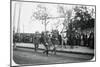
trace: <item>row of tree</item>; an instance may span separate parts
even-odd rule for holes
[[[70,21],[69,25],[69,29],[75,28],[77,30],[79,27],[82,31],[83,30],[90,28],[94,28],[95,22],[95,17],[94,19],[93,14],[95,14],[93,11],[94,11],[93,8],[91,13],[90,11],[90,14],[87,7],[82,7],[84,6],[80,7],[76,7],[74,8],[75,14],[75,15]]]
[[[81,6],[78,5],[77,7],[77,5],[72,8],[73,9],[68,9],[68,8],[61,5],[58,5],[58,9],[57,7],[58,11],[58,13],[61,15],[58,17],[50,17],[47,11],[47,8],[45,6],[41,6],[41,4],[40,4],[37,6],[38,10],[37,11],[33,13],[33,17],[38,20],[42,20],[40,21],[44,24],[45,28],[45,32],[46,31],[46,27],[49,22],[46,20],[51,19],[64,18],[63,25],[64,28],[61,30],[63,31],[63,29],[69,30],[69,31],[73,31],[74,30],[72,29],[77,30],[80,28],[82,30],[89,28],[93,28],[95,23],[95,16],[94,18],[95,14],[95,8],[91,8],[91,10],[89,10],[90,8],[88,7],[94,7],[92,6],[87,6],[79,5]]]

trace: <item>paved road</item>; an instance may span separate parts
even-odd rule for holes
[[[74,46],[74,49],[71,49],[69,45],[66,45],[66,48],[61,48],[61,46],[55,45],[58,47],[56,49],[59,51],[67,52],[65,51],[70,52],[77,53],[90,54],[94,54],[94,49],[91,49],[87,47],[81,46]],[[30,48],[34,48],[34,45],[30,43],[16,43],[17,47],[23,47]],[[41,49],[45,49],[44,45],[40,44],[39,47]],[[52,48],[52,47],[51,46],[51,48]]]
[[[18,48],[18,49],[13,51],[13,58],[15,62],[15,63],[20,64],[29,64],[36,65],[40,64],[38,65],[43,64],[47,64],[58,63],[62,63],[77,62],[83,62],[91,60],[93,57],[92,55],[85,55],[77,54],[67,53],[63,53],[57,52],[57,54],[55,55],[50,52],[49,55],[50,56],[47,56],[41,52],[44,52],[39,50],[36,52],[35,53],[33,48],[33,50],[31,49],[22,48]]]

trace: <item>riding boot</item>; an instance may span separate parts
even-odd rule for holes
[[[43,54],[45,54],[46,50],[45,51],[44,49]]]
[[[55,55],[56,53],[56,48],[53,48],[52,53],[53,51]]]
[[[35,43],[35,53],[37,50],[36,44]]]
[[[48,50],[46,50],[46,54],[48,57]]]

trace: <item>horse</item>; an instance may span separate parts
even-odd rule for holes
[[[56,53],[56,49],[58,44],[60,43],[57,35],[53,34],[51,40],[53,46],[52,53],[53,51],[55,55]]]
[[[39,41],[40,39],[40,44],[42,44],[45,48],[45,50],[43,52],[44,54],[45,52],[48,57],[48,39],[46,35],[43,34],[45,33],[42,33],[40,38]]]
[[[40,44],[43,44],[45,46],[45,50],[42,52],[47,54],[46,55],[50,54],[49,53],[50,50],[53,54],[53,51],[55,55],[56,53],[56,46],[58,43],[57,44],[58,40],[56,36],[55,38],[55,35],[49,36],[51,35],[46,34],[45,36],[42,32],[40,39]],[[53,49],[50,48],[53,47]]]

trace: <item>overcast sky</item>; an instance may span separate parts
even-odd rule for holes
[[[20,23],[19,29],[21,30],[18,32],[24,33],[22,32],[27,33],[34,33],[35,31],[39,31],[39,32],[44,31],[44,28],[45,30],[43,23],[42,25],[41,21],[37,20],[32,18],[33,13],[37,10],[37,5],[41,4],[40,5],[47,8],[47,13],[50,15],[48,16],[55,17],[59,16],[59,13],[57,11],[57,7],[58,5],[57,4],[53,4],[41,3],[35,3],[31,2],[33,3],[29,2],[18,2],[14,1],[13,3],[12,1],[12,22],[14,27],[15,25],[15,33],[17,30],[18,25],[19,13],[19,8],[21,7],[20,19],[19,23]],[[64,19],[63,18],[61,19],[52,19],[46,20],[50,22],[49,23],[47,26],[47,30],[50,31],[53,29],[55,29],[54,23],[55,24],[58,22],[61,24],[58,28],[59,31],[61,31],[63,27],[64,26],[60,23],[62,23]],[[64,7],[68,9],[71,9],[76,6],[74,5],[65,5]]]

